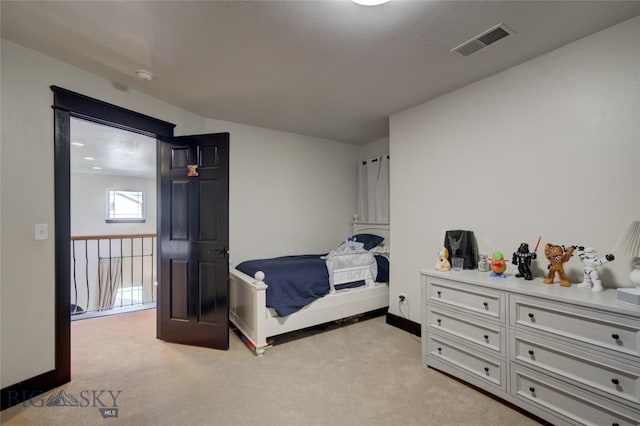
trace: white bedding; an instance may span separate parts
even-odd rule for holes
[[[359,242],[351,241],[347,241],[338,247],[330,252],[325,258],[330,282],[330,291],[335,293],[337,285],[365,280],[370,286],[377,275],[377,263],[372,252],[364,249],[364,244]]]

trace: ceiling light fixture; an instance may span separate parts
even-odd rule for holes
[[[154,76],[151,72],[143,69],[138,69],[135,73],[136,77],[141,80],[146,81],[150,81],[152,80]]]
[[[94,161],[96,159],[93,157],[84,157],[84,160],[90,161]]]
[[[381,5],[391,0],[351,0],[355,3],[359,5],[366,6],[376,6]]]
[[[82,147],[85,145],[83,143],[79,142],[71,142],[72,147],[73,146]]]
[[[103,168],[98,166],[93,166],[92,169],[96,170],[100,170]]]

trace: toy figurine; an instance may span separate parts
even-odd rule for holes
[[[578,287],[585,288],[590,288],[594,292],[601,292],[603,289],[597,268],[614,260],[615,259],[613,254],[606,254],[604,258],[598,259],[596,250],[590,247],[585,248],[581,246],[577,248],[578,252],[578,256],[582,261],[584,265],[584,278],[582,283],[578,284]]]
[[[503,253],[499,251],[495,251],[488,259],[490,261],[491,265],[492,272],[490,274],[491,277],[495,277],[506,278],[505,271],[507,267],[506,264],[506,259],[504,259]]]
[[[536,245],[536,249],[533,253],[529,251],[529,245],[526,243],[521,243],[517,251],[513,253],[512,263],[518,267],[518,272],[515,276],[519,278],[523,276],[525,280],[532,280],[533,278],[532,273],[530,269],[531,261],[536,259],[537,255],[536,253],[538,245]],[[539,238],[538,244],[540,240]]]
[[[436,262],[435,269],[437,270],[444,271],[448,271],[451,269],[451,265],[448,259],[449,255],[448,251],[444,246],[438,253],[438,261]]]
[[[546,277],[543,282],[547,284],[551,284],[554,282],[555,274],[558,273],[560,281],[560,286],[569,287],[572,285],[568,280],[565,272],[563,266],[569,260],[577,246],[572,246],[568,248],[561,246],[547,243],[544,250],[545,256],[549,260],[549,265],[547,266],[548,272]]]

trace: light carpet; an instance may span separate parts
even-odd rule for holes
[[[421,365],[421,346],[417,337],[386,324],[384,316],[331,327],[324,331],[299,332],[280,340],[262,357],[255,357],[232,332],[229,351],[221,351],[169,343],[156,339],[156,310],[138,312],[72,322],[72,381],[31,401],[3,411],[0,418],[3,425],[256,425],[536,425],[536,421],[482,393],[439,372]],[[46,406],[43,402],[53,395],[76,400],[80,406]]]

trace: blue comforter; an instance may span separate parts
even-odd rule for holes
[[[245,261],[237,265],[236,269],[252,277],[259,271],[265,272],[265,283],[268,287],[266,293],[266,306],[274,309],[279,316],[283,317],[295,312],[317,299],[326,295],[330,292],[329,278],[325,259],[321,259],[323,255],[297,255],[266,259]],[[335,288],[351,288],[364,285],[364,280],[339,286]],[[380,270],[380,260],[378,264]]]
[[[317,299],[322,297],[330,292],[329,278],[325,260],[320,257],[324,255],[300,255],[247,261],[241,263],[235,268],[246,274],[253,277],[257,271],[265,272],[265,282],[268,286],[266,294],[266,305],[276,310],[279,316],[286,316],[298,310]]]

